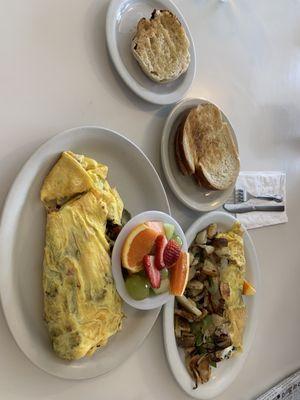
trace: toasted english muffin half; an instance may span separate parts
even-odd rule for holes
[[[154,10],[149,20],[142,18],[138,23],[136,32],[131,43],[131,47],[133,55],[146,75],[155,82],[163,83],[177,79],[181,75],[187,70],[190,62],[190,57],[189,48],[190,44],[185,31],[179,20],[174,14],[167,10]]]

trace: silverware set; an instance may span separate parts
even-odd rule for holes
[[[232,196],[228,199],[227,203],[222,206],[227,211],[233,213],[245,213],[253,211],[277,211],[281,212],[285,210],[285,205],[259,205],[247,204],[247,201],[251,199],[259,199],[269,201],[273,201],[279,203],[283,203],[283,197],[279,195],[271,195],[271,194],[256,196],[250,193],[244,189],[240,189],[235,188]]]

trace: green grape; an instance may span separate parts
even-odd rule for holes
[[[180,236],[176,234],[174,234],[172,238],[172,239],[176,241],[181,248],[183,244],[183,242]]]
[[[170,279],[166,278],[162,280],[161,283],[160,287],[156,289],[154,287],[153,290],[156,295],[157,295],[167,292],[169,289],[169,280]]]
[[[147,279],[144,277],[140,275],[135,274],[130,276],[126,279],[125,284],[127,291],[132,298],[136,300],[142,300],[149,296],[150,289],[150,285]]]
[[[168,223],[164,223],[164,231],[166,236],[168,240],[170,240],[174,234],[175,230],[175,229],[174,225]]]
[[[169,274],[168,269],[166,268],[164,268],[160,271],[161,277],[162,280],[168,278]]]

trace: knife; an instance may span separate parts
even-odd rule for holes
[[[223,208],[227,211],[231,213],[246,213],[254,211],[274,211],[281,212],[285,210],[285,206],[283,205],[240,205],[228,203],[223,205]]]

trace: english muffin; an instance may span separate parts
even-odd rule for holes
[[[131,47],[133,55],[146,75],[155,82],[163,83],[177,79],[181,75],[187,71],[190,61],[190,57],[189,48],[190,44],[184,28],[176,16],[168,10],[154,10],[149,20],[142,18],[138,23],[136,32],[131,43]]]

